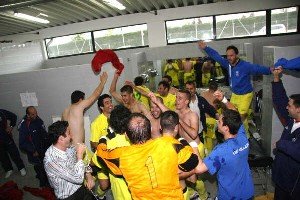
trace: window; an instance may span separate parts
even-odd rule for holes
[[[236,14],[222,15],[216,16],[216,29],[217,39],[222,38],[243,37],[262,35],[266,35],[266,11],[259,11],[257,12],[240,13]]]
[[[287,8],[277,9],[271,10],[271,34],[277,34],[284,33],[297,32],[297,26],[298,12],[298,8],[296,7],[289,7],[291,8]]]
[[[176,43],[194,41],[200,40],[213,39],[213,18],[212,16],[210,17],[203,17],[187,19],[175,20],[170,21],[166,21],[167,37],[167,43]]]
[[[135,47],[148,46],[148,34],[147,27],[146,23],[141,25],[137,25],[122,27],[104,30],[96,31],[94,32],[95,46],[96,50],[103,49],[122,49]]]
[[[80,54],[91,52],[93,52],[91,37],[91,32],[86,32],[88,33],[83,33],[65,36],[57,37],[45,40],[46,42],[46,48],[48,53],[48,57],[51,58],[64,56]]]

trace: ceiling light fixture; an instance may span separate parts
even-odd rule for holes
[[[103,0],[103,2],[107,4],[120,10],[124,10],[127,8],[125,6],[116,0]]]
[[[50,21],[37,17],[36,17],[22,13],[14,13],[14,16],[18,17],[18,18],[27,20],[35,22],[37,22],[41,23],[46,24],[50,23]]]

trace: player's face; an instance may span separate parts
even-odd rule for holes
[[[290,117],[295,118],[296,118],[297,114],[298,113],[300,112],[300,108],[297,108],[294,104],[294,100],[292,99],[290,99],[288,103],[287,107],[286,107],[289,113]]]
[[[126,92],[122,92],[121,94],[122,100],[125,104],[129,104],[130,102],[131,96],[132,95]]]
[[[154,103],[151,102],[151,106],[150,110],[152,115],[155,119],[158,119],[159,118],[161,113],[161,109]]]
[[[238,58],[237,55],[233,49],[228,49],[226,53],[228,62],[232,65],[235,64]]]
[[[162,96],[166,96],[168,92],[167,93],[167,88],[165,88],[162,84],[160,85],[159,86],[157,90],[158,93]]]
[[[179,110],[186,108],[188,104],[188,100],[186,96],[186,94],[179,92],[177,92],[176,95],[176,109]]]
[[[111,113],[112,109],[113,111],[114,106],[113,106],[111,98],[107,97],[109,98],[105,98],[103,101],[103,109],[102,107],[103,112],[110,113]]]
[[[196,87],[192,84],[186,84],[186,90],[188,90],[191,94],[191,96],[194,96],[196,93]]]

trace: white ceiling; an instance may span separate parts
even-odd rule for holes
[[[119,10],[103,2],[103,0],[0,0],[0,36],[8,35],[33,31],[45,28],[59,26],[74,23],[87,21],[102,18],[112,17],[122,15],[137,13],[154,12],[157,10],[189,6],[198,5],[223,1],[231,1],[229,0],[117,0],[127,8],[124,10]],[[12,14],[17,12],[39,17],[51,21],[47,24],[43,24],[35,22],[32,22],[17,18]],[[42,14],[48,15],[46,17]]]

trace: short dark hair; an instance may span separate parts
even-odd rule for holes
[[[210,81],[212,82],[209,82],[208,86],[209,90],[216,91],[218,88],[218,83],[214,81]]]
[[[238,55],[239,53],[239,51],[237,47],[233,45],[231,45],[227,47],[226,52],[229,50],[233,50],[235,53],[236,54]]]
[[[103,107],[104,105],[103,101],[105,100],[103,99],[110,98],[111,100],[111,96],[107,94],[103,94],[98,98],[97,105],[98,107],[101,111],[102,113],[102,109],[99,107]]]
[[[228,126],[230,134],[232,135],[236,135],[239,129],[242,124],[241,116],[240,116],[239,112],[231,109],[226,109],[228,110],[224,110],[222,114],[223,114],[223,126]]]
[[[178,90],[179,93],[181,93],[185,94],[187,98],[189,101],[190,103],[191,99],[191,94],[188,90],[182,89]]]
[[[293,105],[298,108],[299,106],[300,108],[300,94],[294,94],[290,96],[290,99],[293,99]]]
[[[128,93],[131,94],[133,93],[133,89],[132,86],[128,85],[124,85],[120,90],[120,92],[123,92],[121,93],[126,92]]]
[[[132,144],[139,144],[144,143],[148,140],[151,139],[151,124],[149,120],[143,115],[139,113],[134,113],[130,115],[127,125],[127,129],[126,132],[127,136]],[[140,120],[136,123],[133,123],[133,120],[138,118]]]
[[[144,78],[140,76],[137,76],[134,80],[135,87],[136,86],[140,86],[144,84]]]
[[[177,113],[173,111],[166,111],[162,113],[160,119],[160,125],[163,131],[167,130],[170,131],[174,131],[176,125],[179,124],[179,117]]]
[[[158,85],[158,86],[163,85],[163,87],[168,89],[169,91],[170,87],[170,84],[166,81],[160,81]]]
[[[56,122],[55,122],[48,127],[48,133],[50,136],[52,140],[52,144],[56,144],[58,140],[59,137],[62,136],[66,137],[66,131],[69,125],[67,121],[58,121]]]
[[[168,75],[165,75],[161,78],[165,78],[168,79],[169,82],[172,82],[172,77]]]
[[[193,81],[190,80],[186,82],[185,85],[188,85],[186,84],[191,85],[192,85],[196,87],[196,83],[197,82]]]
[[[84,99],[85,95],[85,93],[81,91],[78,90],[74,91],[71,95],[71,102],[72,104],[77,103],[80,99]]]
[[[126,126],[128,122],[128,120],[131,114],[131,111],[126,107],[122,105],[117,105],[112,111],[110,115],[109,122],[110,127],[114,130],[115,133],[122,134],[126,131]]]
[[[34,108],[36,107],[32,106],[28,106],[26,109],[26,114],[29,114],[29,109]]]

